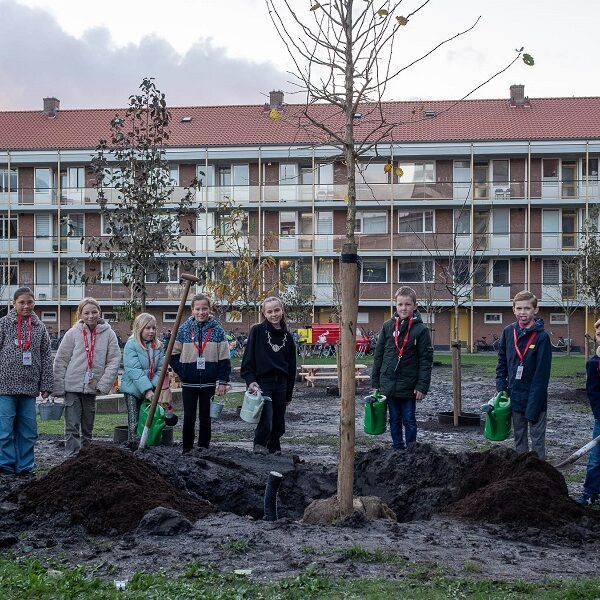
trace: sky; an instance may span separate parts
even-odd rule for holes
[[[283,89],[288,103],[302,101],[291,82],[292,61],[276,33],[263,0],[0,0],[0,110],[33,110],[41,108],[43,96],[55,96],[61,100],[61,108],[95,108],[124,106],[144,76],[153,76],[171,106],[263,103],[272,89]],[[481,18],[476,28],[404,73],[387,90],[386,100],[458,99],[510,62],[516,48],[524,47],[536,59],[534,68],[519,62],[473,95],[478,98],[507,98],[510,84],[521,83],[530,97],[567,96],[600,96],[600,83],[596,64],[599,52],[597,28],[600,23],[600,2],[589,0],[447,0],[430,0],[429,4],[410,20],[397,39],[396,65],[404,65],[450,35],[465,29]],[[404,0],[400,13],[423,2],[419,0]],[[290,0],[291,4],[301,9],[314,0]]]

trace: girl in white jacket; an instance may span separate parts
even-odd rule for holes
[[[96,300],[88,297],[82,300],[78,307],[78,321],[65,335],[57,352],[54,363],[54,396],[64,397],[65,409],[65,453],[67,457],[75,456],[82,446],[88,445],[91,441],[96,409],[96,395],[104,395],[110,392],[118,372],[121,359],[121,353],[116,335],[108,323],[100,318],[100,306]]]

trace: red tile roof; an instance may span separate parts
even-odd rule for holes
[[[577,98],[531,98],[530,107],[510,107],[508,100],[414,101],[384,103],[383,111],[394,124],[393,139],[398,142],[431,142],[563,139],[600,139],[600,97],[582,97]],[[298,105],[285,105],[280,121],[270,120],[268,110],[261,105],[186,107],[171,108],[172,118],[170,146],[189,147],[246,145],[275,145],[297,143],[312,143],[323,137],[298,121],[303,108]],[[100,139],[108,136],[110,120],[124,109],[83,109],[79,110],[61,110],[53,118],[36,111],[22,111],[0,112],[0,150],[69,149],[94,149]],[[344,124],[338,108],[328,105],[313,105],[311,114],[340,130]],[[373,128],[377,119],[371,105],[361,107],[363,117],[357,120],[357,139]],[[435,118],[425,117],[423,110],[439,113]],[[181,123],[183,116],[193,117],[190,123]]]

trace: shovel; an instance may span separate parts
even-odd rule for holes
[[[600,436],[598,436],[582,447],[576,451],[564,460],[557,464],[553,465],[557,469],[565,467],[573,463],[583,456],[591,450],[600,443]]]
[[[162,390],[162,386],[166,376],[169,364],[178,329],[180,324],[190,288],[192,283],[200,281],[197,277],[189,274],[182,274],[180,279],[185,280],[185,287],[183,292],[173,328],[173,332],[169,340],[159,378],[149,410],[148,415],[140,441],[139,449],[145,449],[150,427],[151,426],[158,401]]]

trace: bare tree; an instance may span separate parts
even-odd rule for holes
[[[341,322],[341,365],[343,376],[341,386],[340,437],[340,457],[338,473],[338,496],[341,516],[349,515],[353,509],[353,472],[355,437],[355,338],[358,307],[358,258],[355,231],[356,203],[356,168],[358,156],[378,154],[382,143],[389,155],[390,144],[401,135],[401,123],[396,122],[382,102],[389,83],[412,66],[420,62],[451,41],[473,29],[476,22],[463,31],[443,39],[420,56],[401,66],[397,65],[396,38],[400,30],[428,4],[426,0],[407,13],[400,14],[401,1],[369,0],[358,2],[351,0],[332,0],[324,4],[314,0],[301,8],[290,0],[265,0],[273,23],[294,65],[294,84],[306,99],[303,108],[285,117],[297,119],[299,127],[313,142],[335,146],[345,167],[347,187],[346,237],[341,252],[342,317]],[[276,108],[270,114],[275,121],[283,117]],[[419,113],[414,120],[426,118]],[[510,64],[514,63],[521,54],[521,50]]]

